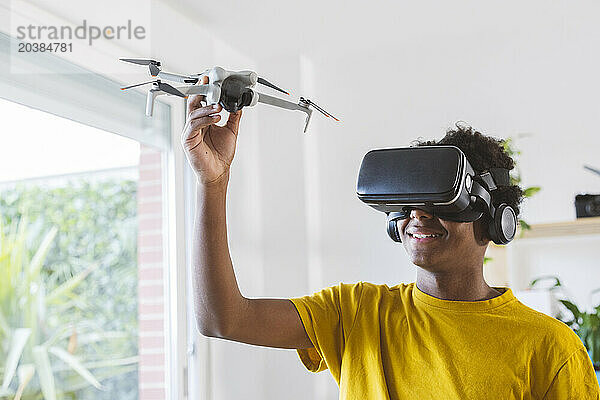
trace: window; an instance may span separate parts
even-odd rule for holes
[[[156,103],[154,119],[144,117],[145,96],[139,92],[119,92],[117,83],[85,71],[51,54],[39,54],[33,62],[52,75],[10,74],[6,57],[12,39],[0,33],[0,66],[4,72],[0,81],[0,109],[7,127],[2,135],[0,178],[0,219],[2,226],[0,265],[0,344],[2,393],[14,394],[24,385],[24,394],[43,393],[46,398],[68,393],[82,399],[163,399],[177,393],[169,385],[180,372],[180,357],[173,357],[174,349],[185,347],[185,342],[170,328],[179,322],[166,317],[172,309],[170,288],[173,266],[172,214],[170,172],[170,107],[162,103]]]

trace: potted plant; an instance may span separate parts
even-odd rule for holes
[[[587,349],[593,364],[596,371],[600,371],[600,304],[596,305],[593,312],[590,313],[582,311],[571,301],[564,299],[557,299],[559,303],[563,305],[568,312],[566,313],[562,309],[555,317],[569,326],[581,339]],[[558,277],[554,276],[545,276],[534,279],[529,286],[531,288],[542,280],[553,280],[554,284],[548,289],[554,296],[557,291],[562,289],[562,284]],[[591,291],[591,295],[600,292],[600,288]]]
[[[514,140],[511,136],[502,142],[503,147],[506,153],[514,160],[515,164],[515,168],[512,172],[510,176],[510,185],[520,185],[522,181],[520,169],[518,165],[518,158],[521,154],[521,151],[516,148],[514,144]],[[538,186],[531,186],[523,189],[523,198],[529,198],[533,196],[538,193],[542,188]],[[525,221],[523,219],[519,219],[518,224],[520,231],[520,235],[522,236],[524,231],[531,229],[530,225]]]

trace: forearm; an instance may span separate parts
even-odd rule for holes
[[[227,181],[222,184],[207,186],[198,183],[197,194],[197,206],[194,229],[192,259],[193,291],[196,319],[201,333],[212,336],[221,336],[225,334],[239,312],[244,300],[237,283],[228,247],[226,217],[226,201]]]

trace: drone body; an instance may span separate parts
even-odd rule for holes
[[[305,133],[312,114],[312,106],[327,117],[339,120],[309,100],[300,97],[298,104],[272,96],[257,92],[255,88],[257,83],[270,87],[288,95],[290,94],[262,78],[258,77],[257,73],[252,71],[229,71],[217,66],[198,74],[183,75],[166,72],[160,70],[161,63],[157,61],[148,59],[131,59],[121,58],[122,61],[148,66],[150,75],[157,78],[156,80],[120,88],[123,90],[142,85],[152,83],[152,88],[148,90],[146,109],[146,115],[151,117],[155,98],[160,95],[169,94],[185,98],[191,95],[204,95],[206,100],[207,104],[220,104],[227,112],[235,112],[245,107],[251,107],[260,102],[285,109],[302,111],[307,115],[304,129]],[[168,80],[184,84],[180,87],[175,87],[161,81]],[[205,75],[210,80],[208,84],[197,84]]]

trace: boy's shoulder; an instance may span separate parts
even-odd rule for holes
[[[512,312],[515,321],[524,325],[539,342],[541,347],[559,349],[567,356],[584,347],[582,340],[577,335],[568,325],[558,319],[536,310],[524,304],[517,299],[508,311]]]
[[[400,283],[393,286],[389,286],[388,284],[379,284],[363,281],[359,282],[363,286],[363,290],[367,290],[373,292],[385,293],[402,292],[411,292],[414,285],[414,282],[408,283]]]

